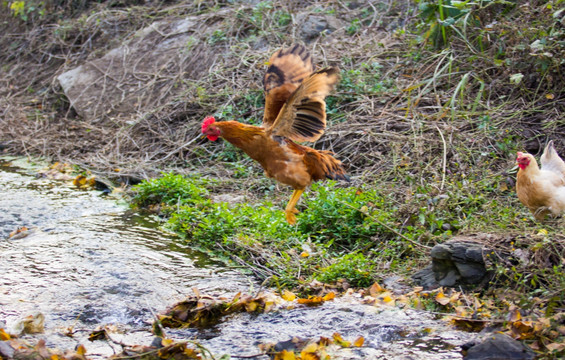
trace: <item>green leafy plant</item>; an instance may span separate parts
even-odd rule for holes
[[[320,274],[317,275],[317,279],[323,282],[332,283],[342,279],[347,280],[352,286],[359,287],[368,287],[374,282],[373,273],[374,265],[372,261],[368,259],[361,253],[355,253],[353,254],[348,254],[338,259],[334,264],[322,269]]]
[[[327,246],[331,246],[335,243],[350,246],[361,240],[366,240],[376,232],[376,226],[368,221],[364,213],[359,210],[367,206],[370,202],[374,205],[382,202],[382,198],[374,191],[360,192],[352,188],[339,188],[333,182],[326,184],[313,184],[311,191],[306,197],[306,208],[301,215],[297,227],[303,233],[312,234],[312,238],[319,242],[323,242]]]
[[[346,31],[348,35],[353,35],[357,33],[361,28],[362,24],[360,20],[356,18],[357,19],[353,19],[350,24],[347,28]]]
[[[42,17],[45,15],[44,2],[30,1],[12,1],[9,6],[9,8],[12,12],[13,16],[18,18],[26,22],[32,17],[37,16]]]
[[[279,10],[275,11],[274,16],[276,20],[277,25],[280,27],[285,27],[291,23],[292,19],[292,18],[291,14],[286,11],[282,10]]]
[[[452,5],[452,0],[438,0],[436,1],[419,1],[419,5],[420,15],[424,21],[429,27],[426,31],[426,38],[430,39],[436,47],[441,47],[447,45],[452,32],[451,26],[466,13],[470,11],[470,8],[464,7],[460,9]]]
[[[205,181],[198,181],[186,178],[178,174],[171,173],[164,174],[159,178],[144,181],[132,188],[133,194],[132,201],[135,206],[144,207],[163,203],[167,205],[181,205],[189,203],[195,203],[204,200],[208,193],[205,187]]]
[[[227,40],[227,36],[225,32],[221,29],[216,29],[208,39],[208,43],[211,45],[214,45]]]

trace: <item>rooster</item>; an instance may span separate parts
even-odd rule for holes
[[[317,150],[296,143],[296,141],[316,141],[323,135],[326,125],[326,105],[324,99],[333,89],[339,80],[339,69],[335,67],[327,67],[314,72],[312,57],[306,48],[300,45],[295,45],[287,49],[280,49],[271,56],[263,82],[265,94],[265,107],[262,127],[231,121],[216,122],[213,117],[206,117],[202,124],[202,132],[209,140],[214,141],[221,137],[242,150],[261,165],[267,176],[292,187],[294,191],[285,209],[285,216],[288,224],[295,224],[298,211],[295,207],[306,187],[313,182],[327,178],[349,180],[340,161],[334,158],[330,151]]]
[[[519,167],[517,176],[516,189],[519,200],[527,207],[528,207],[537,220],[543,220],[547,214],[551,214],[557,216],[565,211],[565,163],[559,156],[554,147],[553,141],[550,141],[544,150],[540,160],[543,168],[540,169],[536,160],[531,154],[518,152],[516,161]]]

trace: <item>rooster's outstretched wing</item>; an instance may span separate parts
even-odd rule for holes
[[[263,122],[265,128],[270,127],[274,122],[283,106],[290,97],[293,92],[297,89],[305,78],[312,74],[314,67],[311,55],[305,47],[297,44],[287,49],[280,49],[272,55],[269,61],[269,66],[263,80],[265,95],[265,108]]]
[[[291,95],[283,106],[274,122],[271,126],[266,128],[267,134],[285,137],[295,141],[315,141],[321,137],[324,132],[326,125],[326,107],[325,98],[333,89],[339,80],[339,69],[336,67],[328,67],[317,71],[304,80],[296,90]]]

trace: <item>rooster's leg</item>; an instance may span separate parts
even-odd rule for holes
[[[295,207],[300,197],[303,192],[303,190],[297,190],[295,189],[289,202],[285,210],[285,215],[286,219],[289,224],[294,225],[296,222],[296,218],[295,214],[299,212],[295,208]]]

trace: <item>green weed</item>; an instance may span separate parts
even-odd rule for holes
[[[14,17],[18,18],[25,22],[34,18],[40,18],[44,17],[46,13],[45,6],[44,2],[30,1],[14,1],[10,3],[9,8],[12,13]]]
[[[159,178],[146,180],[137,185],[132,188],[133,195],[131,200],[135,207],[146,207],[150,205],[166,204],[167,205],[182,205],[190,203],[193,204],[203,201],[208,194],[204,184],[208,181],[202,180],[189,179],[171,172],[163,175]]]
[[[225,42],[227,40],[227,36],[225,32],[223,30],[219,29],[217,31],[216,29],[208,39],[208,43],[211,45],[213,45],[217,44],[221,42]]]
[[[346,33],[349,35],[353,35],[357,33],[361,28],[362,25],[360,20],[356,18],[357,19],[353,19],[350,24],[346,30]]]
[[[363,243],[376,233],[376,225],[366,221],[367,217],[360,209],[368,205],[375,206],[381,205],[385,200],[372,189],[366,192],[358,191],[353,188],[337,188],[333,182],[324,184],[313,184],[311,190],[305,198],[306,208],[300,216],[300,220],[297,226],[302,233],[311,234],[311,238],[329,247],[336,245],[341,246],[353,247],[357,244]]]
[[[373,262],[365,257],[362,253],[354,253],[345,255],[337,260],[337,262],[321,270],[321,274],[317,275],[317,279],[326,283],[334,283],[341,279],[346,279],[352,286],[359,287],[369,287],[375,280],[372,275],[375,266]]]

